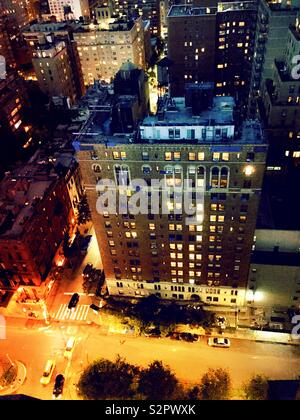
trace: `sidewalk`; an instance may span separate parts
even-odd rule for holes
[[[270,343],[275,344],[273,343],[288,345],[296,345],[294,346],[300,345],[300,335],[298,339],[293,339],[291,334],[279,332],[266,331],[254,330],[247,328],[239,328],[235,331],[225,330],[224,332],[224,336],[234,339],[241,339],[258,342]],[[212,336],[221,336],[216,330],[211,333]]]
[[[25,381],[27,373],[27,371],[25,365],[19,361],[16,361],[15,364],[16,364],[18,369],[17,374],[17,376],[14,382],[10,385],[4,388],[0,388],[0,396],[2,396],[9,395],[14,393],[22,386]]]

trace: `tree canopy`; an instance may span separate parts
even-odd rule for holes
[[[244,385],[243,390],[244,388],[245,398],[248,400],[267,400],[268,392],[268,380],[265,376],[261,375],[257,374],[259,375],[255,375],[245,384]]]
[[[207,373],[204,374],[202,378],[199,386],[200,390],[199,397],[203,400],[224,400],[229,399],[231,390],[231,382],[229,374],[227,371],[221,368],[215,369],[209,369]]]
[[[85,369],[85,370],[81,376],[78,385],[78,389],[79,395],[86,399],[95,400],[111,398],[120,399],[128,399],[134,397],[134,389],[135,379],[138,372],[138,368],[128,363],[118,355],[114,362],[104,359],[97,360]]]
[[[175,375],[168,366],[164,366],[162,362],[156,360],[151,363],[147,369],[141,371],[139,380],[138,389],[138,393],[142,394],[146,399],[151,400],[160,400],[171,399],[175,392],[178,385],[178,381]]]

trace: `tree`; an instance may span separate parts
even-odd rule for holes
[[[140,377],[138,387],[138,393],[142,394],[147,400],[162,400],[171,399],[175,392],[178,386],[178,381],[176,377],[173,373],[168,366],[163,366],[163,362],[155,360],[151,363],[148,368],[144,370],[140,373]]]
[[[140,300],[137,304],[134,309],[135,315],[140,319],[146,324],[153,322],[157,319],[157,315],[159,311],[159,297],[158,299],[155,295],[151,295],[149,296],[144,298]]]
[[[113,362],[106,359],[101,359],[96,361],[84,370],[78,383],[78,393],[85,399],[93,400],[108,399],[126,399],[134,397],[136,380],[139,370],[137,367],[128,363],[118,355],[115,361]]]
[[[207,373],[204,374],[201,380],[199,388],[200,388],[200,399],[207,400],[224,400],[229,399],[230,395],[231,387],[231,382],[229,374],[227,371],[221,368],[216,369],[209,369]]]
[[[257,374],[259,375],[254,375],[250,380],[250,381],[245,384],[244,383],[243,389],[247,400],[267,400],[268,392],[268,379],[262,375]]]

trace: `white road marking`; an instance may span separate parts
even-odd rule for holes
[[[68,309],[68,305],[66,304],[61,304],[54,318],[54,319],[59,320],[79,320],[81,321],[86,320],[89,310],[89,305],[77,305],[75,309],[73,310]]]

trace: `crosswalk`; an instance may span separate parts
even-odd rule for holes
[[[72,310],[68,309],[68,305],[66,304],[61,304],[60,307],[54,317],[55,320],[74,320],[83,321],[87,319],[87,317],[89,310],[89,305],[77,305],[77,307],[76,308]]]

